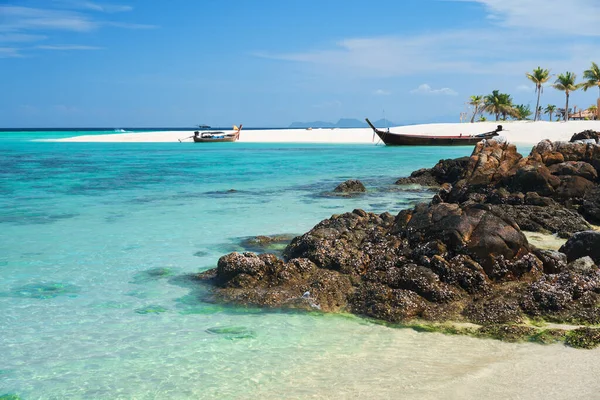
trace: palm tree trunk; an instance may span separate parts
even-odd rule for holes
[[[569,110],[568,106],[569,102],[569,93],[570,92],[566,91],[566,99],[565,116],[565,122],[569,120]]]
[[[549,115],[549,123],[550,121],[551,123],[552,119],[553,112],[550,112]]]
[[[541,91],[541,86],[540,86],[538,87],[537,88],[537,98],[536,109],[534,118],[534,122],[540,118],[542,117],[539,114],[539,106]]]
[[[478,110],[477,111],[478,107],[479,106],[475,106],[475,110],[474,111],[470,122],[473,123],[474,123],[474,120]]]

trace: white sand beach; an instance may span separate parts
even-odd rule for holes
[[[454,135],[477,134],[494,130],[499,123],[505,128],[501,135],[510,142],[520,144],[535,144],[544,139],[549,139],[553,141],[568,140],[575,133],[590,129],[600,131],[600,121],[571,121],[567,122],[527,121],[503,121],[499,122],[449,123],[413,125],[390,128],[390,132],[411,134]],[[241,130],[239,142],[288,143],[373,143],[373,131],[367,128],[340,129],[316,128],[311,130],[301,129],[259,130]],[[188,131],[169,131],[79,136],[56,140],[66,142],[177,142],[194,134],[192,130]],[[192,142],[189,138],[183,141]],[[379,141],[376,136],[375,142]]]

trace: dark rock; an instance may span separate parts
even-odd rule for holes
[[[553,206],[556,210],[557,204],[552,198],[540,196],[537,192],[527,192],[525,196],[525,204],[527,205],[538,206],[542,207]]]
[[[436,187],[440,184],[436,178],[431,174],[431,169],[427,169],[423,168],[425,169],[420,169],[411,173],[412,174],[408,177],[399,178],[395,183],[396,185],[400,185],[417,184],[423,186],[432,187]]]
[[[337,186],[334,190],[335,193],[363,193],[367,191],[363,183],[359,180],[347,180]]]
[[[582,203],[586,192],[595,186],[592,182],[579,176],[565,176],[561,177],[559,186],[556,189],[556,197],[561,200],[571,203]]]
[[[578,140],[585,140],[592,139],[596,141],[598,143],[600,135],[600,132],[595,131],[591,130],[585,130],[585,131],[578,133],[575,134],[571,137],[570,142],[574,142]]]
[[[596,186],[589,188],[584,195],[582,203],[578,211],[588,220],[592,223],[596,224],[600,224],[600,186],[596,185]]]
[[[537,206],[531,205],[490,205],[490,208],[498,215],[505,219],[514,221],[522,230],[534,232],[549,233],[556,233],[561,237],[569,237],[576,232],[590,229],[590,226],[581,215],[574,211],[562,207],[558,205]]]
[[[576,161],[570,161],[552,165],[549,167],[549,171],[554,175],[562,176],[565,175],[579,176],[580,177],[592,181],[596,180],[598,178],[598,174],[595,168],[590,164],[586,162]]]
[[[600,262],[600,231],[592,231],[588,230],[588,231],[579,232],[573,235],[559,250],[560,252],[565,253],[569,262],[570,262],[583,257],[588,256],[596,263]]]
[[[532,165],[526,165],[517,169],[515,174],[508,182],[509,187],[514,191],[527,192],[536,192],[542,196],[552,196],[560,183],[560,179],[550,173],[549,169],[542,164]]]
[[[522,321],[522,312],[517,301],[500,297],[495,298],[491,296],[480,299],[476,298],[464,309],[463,314],[470,322],[482,325],[490,325],[499,324],[518,323]]]
[[[453,184],[459,180],[465,168],[469,161],[469,157],[463,157],[461,158],[440,160],[432,169],[422,169],[415,171],[408,177],[398,179],[395,184],[399,185],[406,184],[419,184],[423,186],[438,186],[444,183],[448,183]]]
[[[425,240],[437,239],[444,242],[451,254],[467,254],[477,261],[489,272],[487,268],[493,264],[493,258],[500,256],[513,260],[519,254],[527,253],[529,249],[527,240],[512,221],[504,219],[493,212],[486,206],[476,205],[463,208],[455,204],[442,203],[428,207],[415,207],[410,219],[404,228],[406,236],[410,244],[414,245]]]
[[[565,270],[567,266],[567,259],[566,255],[562,253],[557,251],[550,250],[534,249],[534,254],[543,262],[544,273],[550,274],[554,274],[559,273]]]

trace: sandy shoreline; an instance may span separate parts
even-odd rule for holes
[[[524,121],[504,122],[452,123],[413,125],[390,128],[390,132],[412,134],[453,135],[465,135],[482,133],[494,130],[498,124],[502,124],[504,128],[502,136],[512,143],[527,144],[535,144],[544,139],[549,139],[553,141],[564,140],[569,140],[574,133],[589,129],[600,131],[600,121],[580,121],[558,122],[536,121],[538,122]],[[256,143],[373,143],[373,131],[368,128],[334,129],[325,128],[308,130],[298,129],[264,130],[242,130],[239,142]],[[54,140],[62,142],[176,142],[193,134],[192,130],[188,131],[168,131],[79,136]],[[190,138],[183,142],[192,142]]]

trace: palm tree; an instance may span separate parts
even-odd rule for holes
[[[543,84],[547,82],[550,78],[550,71],[546,69],[543,69],[540,67],[534,69],[532,73],[526,73],[526,77],[536,85],[537,101],[535,110],[537,110],[534,117],[534,121],[541,117],[538,111],[540,100],[540,96],[543,90]]]
[[[552,121],[552,116],[553,114],[556,110],[556,105],[552,105],[548,104],[544,110],[545,115],[546,114],[549,114],[549,121]]]
[[[566,96],[565,117],[565,121],[569,121],[569,106],[568,108],[570,92],[578,90],[581,86],[581,84],[576,84],[576,74],[571,72],[567,72],[564,74],[560,74],[552,86],[556,89],[565,92]]]
[[[517,116],[518,113],[513,106],[511,97],[508,94],[500,93],[499,90],[494,90],[491,94],[484,97],[484,104],[480,111],[485,112],[495,115],[497,122],[499,118],[501,114],[505,120],[507,115],[513,116]]]
[[[597,86],[599,90],[598,106],[600,103],[600,69],[598,65],[594,62],[592,62],[591,69],[585,71],[583,76],[586,81],[583,84],[583,88],[585,92],[589,88]],[[598,107],[596,110],[597,115],[597,119],[600,119],[600,110]]]
[[[472,117],[470,122],[473,123],[476,116],[480,111],[480,108],[483,104],[483,97],[484,96],[474,95],[470,97],[469,105],[474,107],[474,109]]]
[[[594,105],[593,105],[589,107],[588,110],[590,113],[598,115],[598,106]],[[596,119],[599,119],[597,115]]]
[[[520,104],[520,105],[515,106],[515,108],[518,114],[515,118],[519,120],[527,120],[533,113],[529,105]]]

